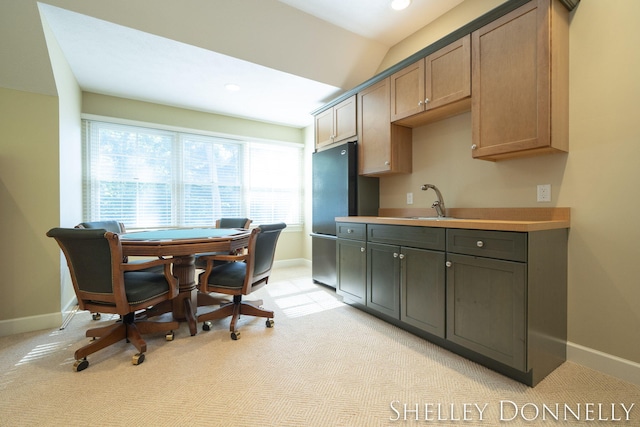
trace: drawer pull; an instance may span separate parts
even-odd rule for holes
[[[446,267],[450,267],[452,266],[452,262],[450,261],[448,261],[445,263]]]
[[[399,257],[401,260],[405,258],[405,255],[404,254],[400,254]]]
[[[347,233],[349,234],[353,233],[353,230],[351,229],[347,229]]]
[[[394,258],[398,258],[399,254],[398,253],[394,253],[393,256]]]
[[[360,250],[362,251],[360,252],[365,252],[365,248],[363,247],[362,246]]]
[[[480,240],[478,242],[477,240],[477,244],[476,242],[477,247],[482,248],[484,246],[484,242]]]

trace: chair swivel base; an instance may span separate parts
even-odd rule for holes
[[[198,321],[203,321],[203,331],[209,331],[212,325],[210,320],[221,319],[227,317],[231,317],[230,328],[230,336],[232,340],[238,340],[240,337],[240,332],[237,330],[236,325],[240,315],[246,315],[258,317],[267,317],[266,326],[271,329],[274,325],[274,312],[270,310],[266,310],[254,304],[262,304],[262,301],[251,301],[253,302],[238,301],[234,298],[235,301],[221,306],[219,309],[198,316]]]
[[[180,323],[176,321],[168,322],[154,322],[148,321],[134,322],[135,316],[134,312],[126,315],[122,319],[111,325],[90,329],[86,331],[86,336],[92,338],[91,342],[85,346],[77,350],[74,355],[76,361],[73,367],[74,371],[78,372],[86,369],[89,365],[87,356],[118,342],[124,340],[134,345],[138,351],[132,358],[132,365],[140,365],[145,359],[145,353],[147,349],[146,343],[142,337],[142,334],[159,332],[166,332],[165,337],[167,341],[172,341],[174,337],[173,329],[177,329]]]

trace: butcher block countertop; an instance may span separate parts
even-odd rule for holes
[[[406,208],[379,208],[379,216],[360,216],[336,217],[336,222],[347,222],[381,224],[451,228],[525,232],[565,228],[570,228],[570,208],[561,207],[559,208],[451,208],[446,210],[447,219],[443,220],[431,219],[423,219],[437,216],[434,209]]]

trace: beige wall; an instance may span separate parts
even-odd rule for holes
[[[379,67],[378,72],[385,70],[433,43],[446,36],[452,32],[495,8],[507,0],[466,0],[428,25],[417,31],[396,45],[390,48]]]
[[[640,229],[634,217],[640,210],[638,183],[640,179],[640,129],[638,125],[640,90],[637,75],[640,64],[639,40],[635,27],[640,16],[640,2],[628,0],[617,1],[615,8],[609,1],[582,1],[572,15],[570,27],[570,154],[552,155],[493,163],[471,159],[471,120],[469,112],[413,131],[414,172],[410,175],[381,179],[381,207],[405,207],[407,192],[414,192],[414,206],[428,206],[434,195],[420,191],[420,184],[431,183],[441,188],[447,207],[526,207],[567,206],[572,208],[572,224],[569,241],[569,273],[568,332],[570,351],[584,347],[640,363],[640,264],[637,260]],[[552,203],[536,203],[536,184],[552,184]],[[417,40],[412,36],[404,47],[402,43],[392,49],[411,55]],[[425,32],[424,40],[431,40]]]
[[[0,193],[0,269],[2,276],[0,283],[0,334],[6,335],[36,328],[52,327],[60,324],[60,253],[54,242],[45,236],[46,231],[59,223],[59,147],[58,98],[51,96],[0,88]],[[30,318],[24,322],[19,318]]]
[[[42,25],[48,49],[49,56],[58,93],[59,117],[59,186],[61,197],[59,205],[59,223],[51,224],[51,228],[61,224],[76,224],[82,221],[82,198],[81,173],[82,169],[81,130],[81,125],[78,119],[81,111],[81,91],[68,63],[46,21],[42,19]],[[65,258],[60,253],[60,269],[59,273],[61,285],[60,294],[60,306],[63,312],[68,311],[77,303],[70,274],[67,267]]]

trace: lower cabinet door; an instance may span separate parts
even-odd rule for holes
[[[365,305],[366,301],[366,279],[367,275],[366,266],[366,246],[365,242],[361,241],[342,239],[337,239],[336,252],[337,250],[337,284],[336,293],[342,296],[345,300]]]
[[[445,253],[435,251],[402,247],[401,256],[401,321],[442,338],[445,336]]]
[[[400,270],[400,248],[396,246],[372,243],[368,243],[367,250],[367,307],[396,319],[400,318],[399,284]]]
[[[519,370],[526,372],[526,265],[522,263],[454,254],[447,254],[447,298],[446,339]]]

